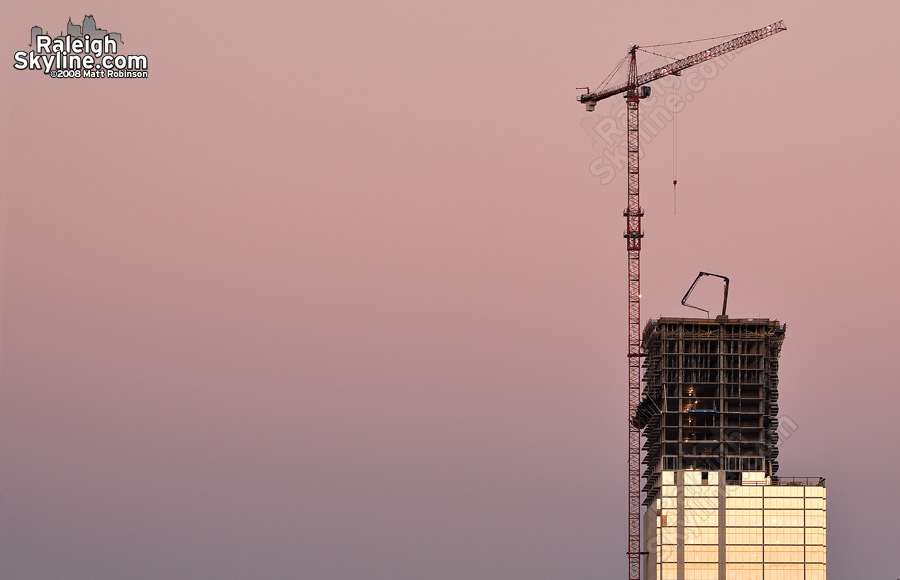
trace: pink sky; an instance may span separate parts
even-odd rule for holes
[[[605,100],[590,116],[576,101],[575,86],[597,85],[634,42],[648,44],[742,32],[784,18],[789,30],[740,52],[678,116],[678,213],[672,215],[672,126],[643,144],[644,316],[691,316],[678,302],[699,269],[731,277],[730,315],[777,318],[789,325],[781,363],[781,411],[800,427],[780,448],[781,475],[827,476],[829,499],[829,571],[832,578],[898,577],[897,417],[898,231],[897,7],[885,2],[623,3],[573,2],[261,2],[14,3],[5,10],[2,106],[7,119],[2,155],[2,365],[0,369],[0,578],[7,580],[185,579],[432,580],[602,579],[625,576],[626,416],[624,178],[603,185],[589,170],[601,152],[581,126],[623,111],[622,99]],[[12,54],[27,47],[31,25],[57,31],[87,13],[124,37],[126,53],[149,55],[149,80],[56,80],[12,68]],[[719,298],[711,283],[696,296],[714,307]]]

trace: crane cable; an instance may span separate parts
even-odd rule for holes
[[[711,40],[716,40],[724,38],[734,38],[748,33],[747,32],[743,32],[741,33],[733,34],[690,40],[677,42],[665,43],[653,45],[644,45],[643,48],[650,48],[666,46],[670,46],[686,44]]]
[[[673,182],[673,215],[677,215],[677,120],[679,80],[675,76],[675,98],[673,104],[673,162],[672,166]]]
[[[660,57],[671,60],[671,61],[675,61],[680,60],[676,57],[662,54],[647,50],[642,47],[638,47],[637,50],[645,53]]]
[[[614,76],[628,59],[630,54],[626,54],[619,62],[616,66],[598,86],[593,92],[596,93],[607,86]]]
[[[673,158],[672,165],[673,187],[673,214],[677,215],[677,118],[679,81],[676,75],[674,79],[675,100],[673,104]],[[661,54],[638,47],[637,50],[652,55],[672,60],[676,60],[678,58]],[[688,41],[684,43],[673,43],[661,45],[652,45],[655,46],[668,46],[674,44],[684,44],[688,42],[698,42],[696,41]],[[709,39],[700,39],[707,40],[725,37],[714,37]]]

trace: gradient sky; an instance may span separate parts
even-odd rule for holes
[[[644,316],[690,316],[678,301],[700,269],[731,277],[730,315],[777,318],[788,325],[781,366],[781,409],[799,428],[781,444],[781,475],[828,477],[830,578],[895,578],[900,576],[896,361],[898,338],[898,87],[895,3],[863,1],[601,3],[580,1],[328,2],[13,2],[4,11],[2,198],[2,358],[0,392],[0,577],[4,580],[598,580],[625,576],[626,416],[624,178],[605,183],[590,170],[603,149],[584,129],[625,110],[617,97],[586,114],[573,87],[599,84],[633,42],[651,44],[746,31],[784,18],[789,30],[744,50],[709,80],[678,117],[678,212],[672,210],[672,126],[643,143]],[[12,54],[27,47],[31,25],[55,32],[87,13],[124,37],[126,53],[149,55],[149,80],[56,80],[12,68]],[[720,288],[708,280],[696,298],[714,309]]]

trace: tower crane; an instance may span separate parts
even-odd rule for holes
[[[626,57],[629,61],[627,81],[619,85],[582,94],[577,98],[589,112],[594,110],[597,102],[624,92],[627,110],[627,206],[623,213],[626,220],[626,230],[624,234],[626,241],[628,272],[628,396],[629,404],[628,427],[628,546],[627,552],[629,580],[640,580],[641,555],[640,534],[640,422],[632,421],[640,403],[641,362],[640,298],[640,260],[641,242],[644,235],[641,223],[644,214],[639,197],[639,102],[650,95],[649,83],[670,75],[677,75],[684,70],[728,53],[786,30],[783,20],[772,24],[740,35],[705,50],[641,74],[637,70],[636,52],[641,48],[635,44],[631,46]]]

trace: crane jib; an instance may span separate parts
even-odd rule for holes
[[[593,103],[610,97],[670,75],[679,73],[684,70],[733,51],[778,33],[787,30],[782,19],[770,25],[744,34],[700,52],[642,74],[638,75],[634,83],[626,83],[595,93],[587,93],[580,96],[578,100],[583,103]],[[632,50],[639,48],[634,46]]]

